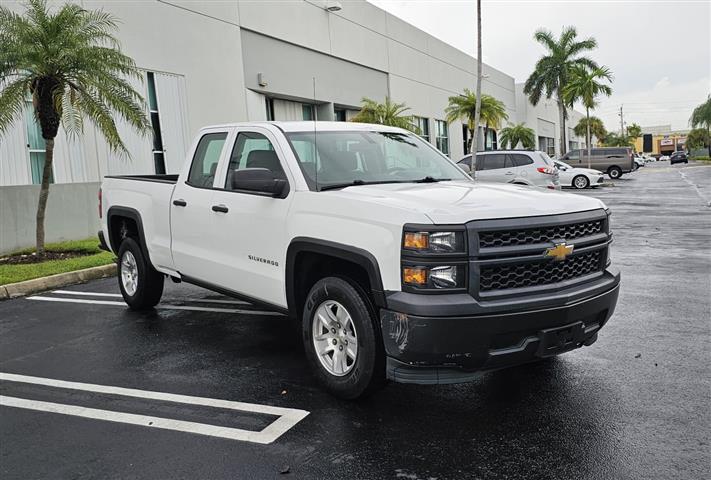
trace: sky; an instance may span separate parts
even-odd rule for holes
[[[620,130],[619,110],[622,105],[625,125],[636,123],[643,126],[671,124],[673,129],[689,129],[688,121],[694,107],[703,102],[711,92],[711,0],[482,0],[482,58],[485,63],[514,77],[517,83],[527,79],[536,62],[546,51],[532,39],[534,32],[542,27],[558,35],[564,26],[576,26],[580,38],[595,37],[599,47],[589,54],[597,62],[610,68],[614,76],[612,97],[600,98],[598,107],[592,114],[602,118],[608,130]],[[476,1],[470,0],[367,0],[379,7],[473,56],[476,51]]]

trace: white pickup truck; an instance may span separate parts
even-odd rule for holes
[[[354,399],[375,390],[387,380],[424,384],[461,382],[475,379],[479,372],[520,364],[592,344],[615,309],[621,275],[609,265],[609,212],[600,200],[538,188],[503,184],[478,184],[432,146],[406,130],[374,125],[337,122],[264,122],[213,126],[200,131],[192,146],[181,175],[106,176],[100,193],[102,222],[101,243],[118,256],[119,285],[126,303],[133,309],[148,309],[160,302],[165,276],[249,301],[288,315],[299,325],[308,359],[323,386],[340,397]]]

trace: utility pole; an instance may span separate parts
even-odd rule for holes
[[[623,109],[623,105],[621,105],[620,108],[619,114],[618,114],[620,117],[620,133],[621,137],[624,137],[624,128]]]
[[[482,47],[481,43],[482,39],[481,24],[481,0],[477,0],[477,81],[476,90],[475,113],[473,133],[473,136],[471,144],[471,156],[470,171],[476,173],[476,154],[478,150],[478,134],[480,118],[481,100],[482,65]]]

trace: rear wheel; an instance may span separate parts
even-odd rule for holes
[[[385,384],[385,360],[383,347],[376,324],[376,316],[368,298],[358,286],[344,279],[335,277],[327,277],[317,282],[312,288],[307,297],[302,322],[303,343],[309,363],[317,378],[328,391],[341,398],[352,400],[370,394]]]
[[[572,183],[573,186],[577,189],[587,189],[590,183],[588,179],[588,178],[583,175],[579,175],[575,177],[574,176]]]
[[[608,169],[608,175],[612,180],[617,179],[621,177],[623,173],[621,169],[617,166],[613,166]]]
[[[118,254],[118,277],[120,290],[125,301],[132,310],[142,310],[151,308],[159,302],[162,295],[164,284],[164,276],[153,268],[146,258],[137,242],[132,237],[127,237],[121,243]]]

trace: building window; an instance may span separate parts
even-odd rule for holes
[[[539,136],[539,150],[540,150],[546,153],[551,157],[555,156],[555,139],[548,137]]]
[[[436,148],[449,157],[449,146],[448,125],[446,121],[440,120],[435,120],[436,132]]]
[[[490,151],[498,149],[497,134],[495,130],[486,128],[485,131],[485,151]]]
[[[470,138],[470,134],[468,126],[469,125],[463,124],[462,127],[463,149],[463,153],[466,155],[470,153],[471,146],[470,146],[469,142]]]
[[[160,122],[156,92],[155,80],[153,72],[147,72],[148,98],[150,117],[153,135],[153,155],[155,174],[166,174],[164,152],[160,127]]]
[[[27,146],[29,150],[31,175],[33,184],[41,184],[46,156],[46,146],[44,138],[42,136],[41,128],[34,115],[34,108],[31,100],[27,101],[25,110],[27,130]],[[53,176],[53,172],[50,172],[50,183],[54,183]]]
[[[275,119],[274,108],[274,100],[271,98],[266,97],[265,101],[266,107],[266,120],[269,121],[274,121]]]
[[[421,117],[413,117],[414,122],[415,126],[417,126],[419,130],[419,135],[425,140],[429,142],[430,140],[429,118]]]
[[[311,121],[315,120],[314,106],[309,104],[302,104],[302,119],[306,121]]]
[[[334,109],[334,115],[335,121],[339,121],[344,122],[346,121],[346,110],[344,109]]]

